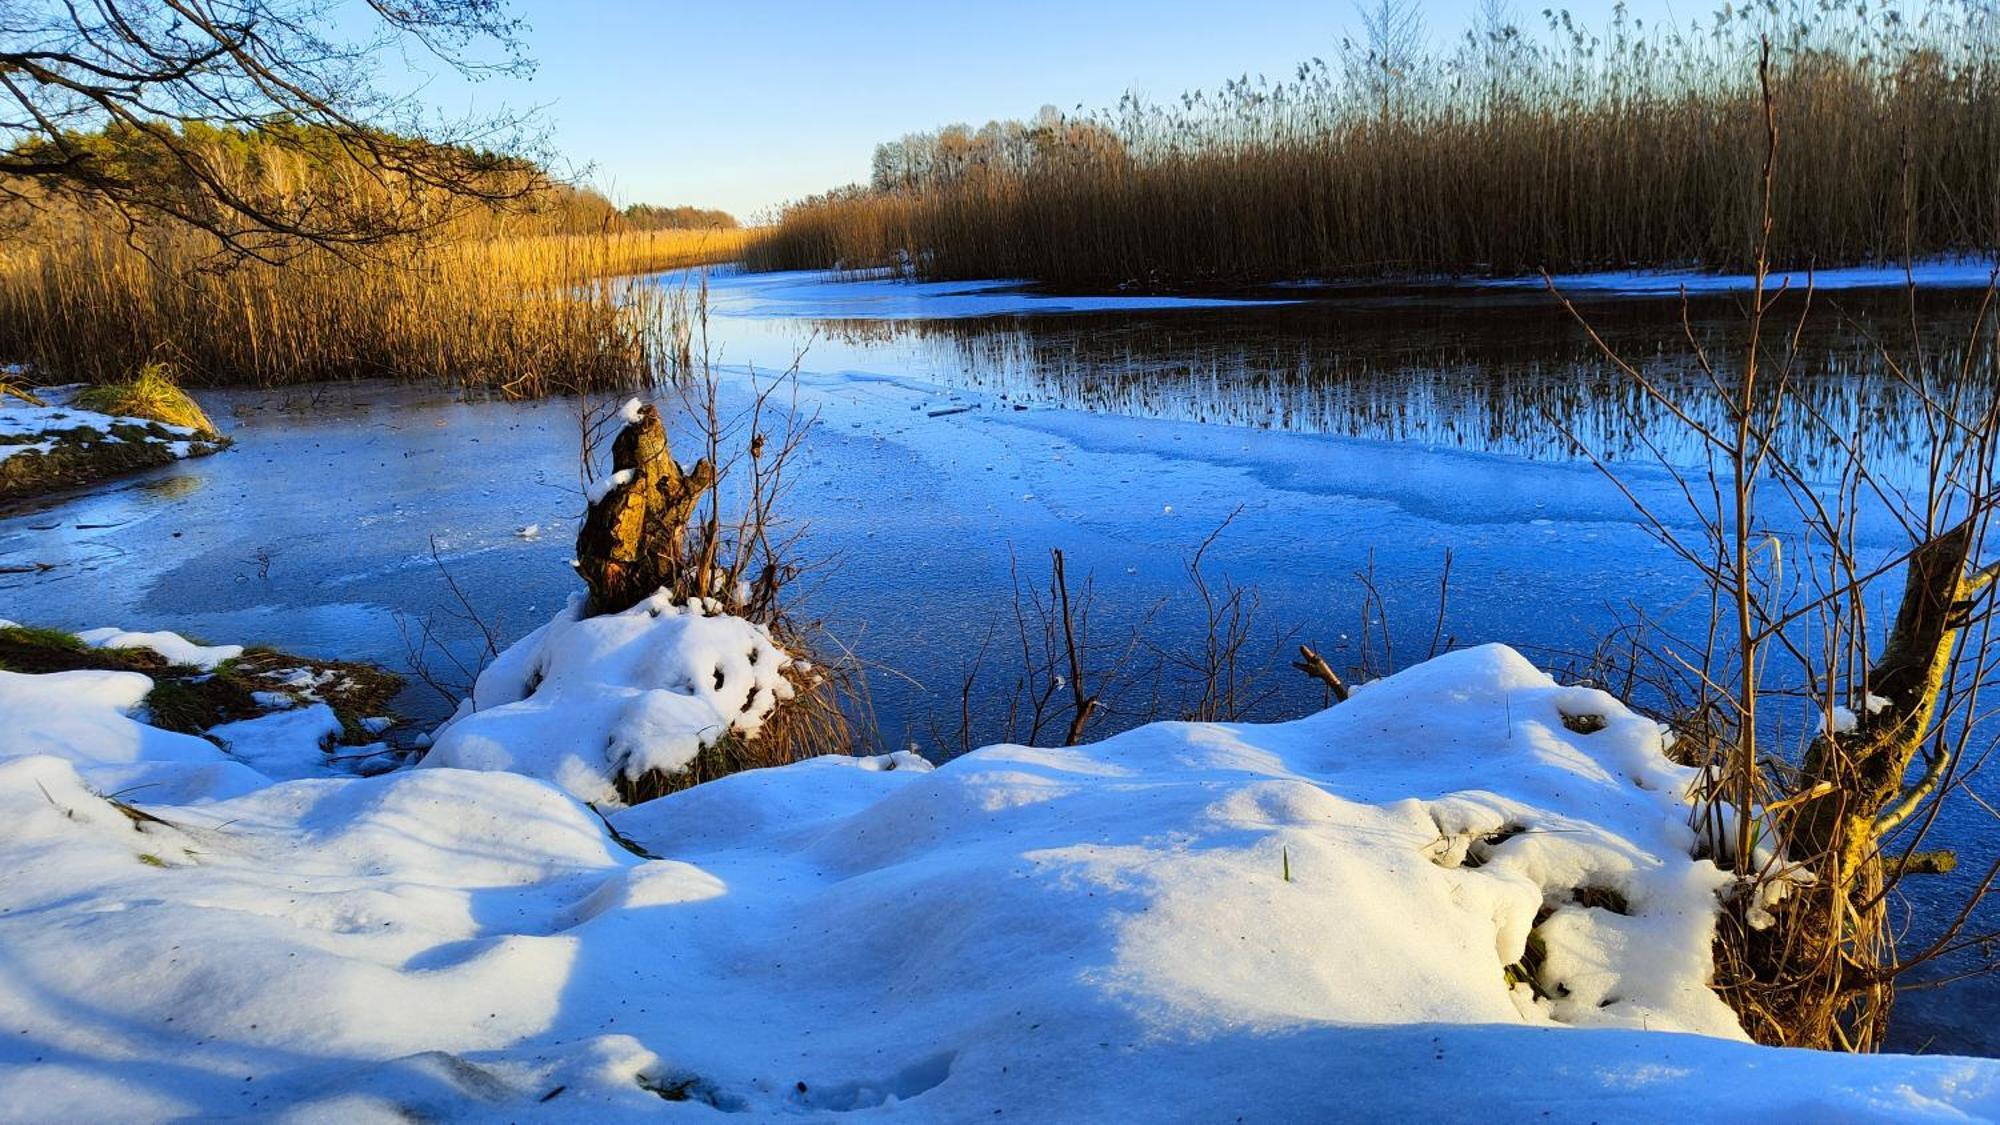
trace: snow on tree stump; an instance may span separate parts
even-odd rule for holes
[[[699,592],[690,582],[685,533],[701,499],[715,484],[714,467],[704,458],[685,472],[673,458],[657,409],[647,404],[627,414],[628,420],[612,443],[612,476],[595,488],[577,540],[577,569],[589,588],[589,611],[591,615],[621,612],[663,588],[682,594]]]

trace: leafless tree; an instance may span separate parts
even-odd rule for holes
[[[354,6],[331,0],[0,0],[0,202],[64,198],[113,212],[133,232],[166,219],[208,232],[226,255],[277,261],[310,246],[350,254],[445,223],[467,203],[513,199],[533,188],[532,166],[516,155],[531,147],[520,118],[504,116],[449,122],[430,119],[415,98],[381,83],[376,60],[422,54],[466,77],[525,72],[515,21],[500,0],[369,0]],[[337,163],[342,177],[295,178],[278,186],[243,173],[241,154],[230,155],[229,141],[256,143],[261,153],[295,153],[322,167]]]

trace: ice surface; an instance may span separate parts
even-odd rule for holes
[[[1784,285],[1798,291],[1810,284],[1815,290],[1831,290],[1902,287],[1912,278],[1919,288],[1940,289],[1983,288],[1990,284],[2000,262],[1975,260],[1942,260],[1917,263],[1907,276],[1901,265],[1845,267],[1813,271],[1774,271],[1766,276],[1766,290],[1772,293]],[[1638,295],[1671,295],[1683,290],[1696,294],[1751,292],[1755,286],[1754,274],[1715,274],[1692,270],[1613,271],[1555,276],[1557,289],[1569,292],[1616,293]],[[1544,288],[1542,277],[1521,277],[1469,283],[1492,288]]]
[[[1139,295],[1064,296],[1029,290],[1030,282],[1009,279],[943,282],[921,282],[881,276],[855,276],[813,271],[749,274],[733,271],[715,271],[709,278],[709,304],[714,315],[862,319],[946,319],[1005,315],[1242,307],[1289,304],[1293,301]],[[686,274],[670,273],[656,279],[660,285],[686,284]]]

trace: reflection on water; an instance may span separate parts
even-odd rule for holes
[[[1738,302],[1710,297],[1683,308],[1676,300],[1597,301],[1581,307],[1591,326],[1640,379],[1610,361],[1575,318],[1544,296],[1471,304],[1466,296],[1344,300],[1275,308],[932,320],[828,320],[815,323],[821,336],[865,350],[918,342],[931,373],[1020,403],[1053,405],[1121,415],[1403,442],[1544,460],[1573,460],[1583,451],[1608,462],[1666,456],[1680,465],[1705,462],[1699,436],[1673,417],[1663,398],[1704,426],[1723,427],[1730,415],[1722,393],[1739,368],[1747,321]],[[1928,434],[1913,404],[1921,386],[1963,386],[1971,414],[1994,392],[1993,349],[1969,341],[1983,293],[1921,293],[1916,314],[1922,330],[1913,349],[1909,306],[1901,293],[1846,293],[1820,303],[1800,330],[1795,297],[1767,322],[1766,387],[1782,373],[1789,423],[1820,422],[1860,437],[1877,473],[1898,483],[1920,480]],[[1824,442],[1795,443],[1783,450],[1807,474],[1838,471],[1845,456]],[[1822,430],[1822,425],[1780,424],[1783,435]],[[1715,369],[1712,376],[1696,358],[1698,347]]]
[[[136,485],[151,495],[164,500],[182,499],[191,495],[203,487],[204,482],[203,478],[194,476],[169,476],[156,479],[143,480]]]

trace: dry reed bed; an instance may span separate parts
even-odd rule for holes
[[[156,235],[134,244],[106,225],[84,223],[43,226],[0,251],[0,358],[28,363],[41,379],[101,382],[124,380],[150,362],[169,362],[188,383],[279,385],[364,377],[431,379],[518,396],[635,386],[655,380],[667,358],[664,300],[656,288],[627,281],[633,275],[733,258],[741,248],[744,232],[659,230],[572,234],[513,233],[498,227],[440,239],[362,263],[309,253],[279,265],[250,261],[218,266],[197,234]]]
[[[1683,264],[1745,268],[1757,243],[1764,125],[1757,76],[1758,38],[1774,35],[1777,122],[1786,139],[1772,199],[1774,261],[1831,264],[1986,250],[2000,241],[2000,18],[1940,0],[1918,25],[1815,6],[1793,22],[1755,4],[1696,33],[1664,31],[1621,19],[1600,37],[1553,19],[1553,36],[1532,37],[1506,26],[1476,27],[1453,53],[1428,53],[1409,43],[1378,42],[1277,84],[1243,81],[1160,109],[1129,98],[1112,112],[910,137],[878,151],[875,184],[795,203],[747,249],[751,268],[855,268],[906,260],[931,277],[1018,276],[1086,285],[1219,283],[1376,274],[1490,274]]]

